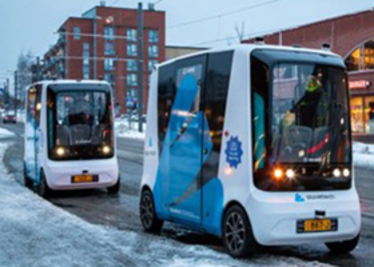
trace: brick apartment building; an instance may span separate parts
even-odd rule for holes
[[[352,129],[356,137],[366,139],[370,135],[374,134],[374,14],[373,10],[369,10],[353,14],[346,15],[287,30],[277,32],[264,36],[264,41],[268,44],[285,45],[289,46],[296,45],[309,48],[321,48],[324,43],[331,44],[331,50],[344,58],[349,72],[349,85],[351,93],[351,113]],[[254,43],[254,39],[244,41],[244,43]]]
[[[138,55],[137,46],[138,10],[134,9],[107,7],[103,5],[94,7],[86,12],[80,17],[69,17],[58,30],[59,36],[58,40],[43,57],[43,65],[39,68],[34,66],[34,71],[40,70],[42,79],[54,78],[65,79],[104,79],[110,83],[114,89],[115,104],[117,112],[126,112],[126,98],[138,99]],[[143,34],[144,46],[143,82],[144,88],[143,102],[147,104],[149,74],[154,64],[164,61],[165,57],[165,12],[157,11],[153,10],[144,10],[144,30]]]

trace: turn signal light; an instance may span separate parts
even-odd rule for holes
[[[277,168],[277,169],[274,170],[273,174],[275,179],[278,180],[282,179],[284,177],[284,173],[282,169]]]

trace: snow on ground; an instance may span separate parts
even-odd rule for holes
[[[139,123],[137,122],[132,122],[131,125],[131,129],[129,126],[129,121],[126,119],[116,119],[115,122],[115,128],[117,136],[117,137],[121,137],[144,140],[145,138],[146,123],[143,123],[143,133],[138,132]]]
[[[374,145],[357,142],[356,141],[353,145],[353,156],[354,166],[359,167],[370,169],[374,169]]]
[[[0,138],[10,137],[14,136],[14,134],[6,129],[2,128],[0,128]]]
[[[316,262],[306,262],[295,258],[261,255],[250,261],[237,261],[222,253],[216,252],[206,247],[197,245],[186,245],[164,237],[121,230],[100,225],[93,225],[61,209],[42,199],[15,181],[7,172],[1,160],[6,149],[6,143],[0,143],[0,266],[116,266],[122,266],[185,267],[191,266],[214,267],[275,266],[279,267],[286,266],[329,266]]]

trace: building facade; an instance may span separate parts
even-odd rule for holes
[[[361,135],[364,140],[369,135],[374,135],[374,14],[373,10],[369,10],[357,13],[334,18],[295,28],[277,32],[264,36],[265,43],[270,44],[291,46],[296,45],[303,47],[319,49],[326,43],[330,44],[331,50],[344,58],[348,71],[351,96],[351,111],[352,131],[358,140]],[[254,43],[255,39],[245,40],[244,43]]]
[[[58,30],[59,38],[56,44],[44,55],[41,70],[43,79],[53,78],[66,79],[104,79],[110,83],[114,90],[115,103],[117,113],[124,113],[127,108],[126,102],[130,99],[136,102],[138,97],[138,9],[117,8],[101,6],[97,6],[85,12],[81,17],[69,17]],[[154,65],[165,60],[165,15],[164,11],[144,10],[144,22],[143,41],[144,45],[143,56],[144,60],[143,67],[143,90],[144,111],[146,107],[148,93],[149,75]]]

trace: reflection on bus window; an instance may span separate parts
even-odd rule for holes
[[[348,115],[348,104],[346,100],[346,78],[343,70],[329,67],[307,64],[303,65],[281,64],[274,68],[275,77],[273,81],[273,116],[272,120],[273,138],[272,161],[293,163],[304,162],[320,162],[341,163],[349,161],[349,153],[344,152],[349,145],[348,130],[349,132]],[[284,69],[296,69],[297,76],[293,79],[282,79],[282,74],[287,73]]]

